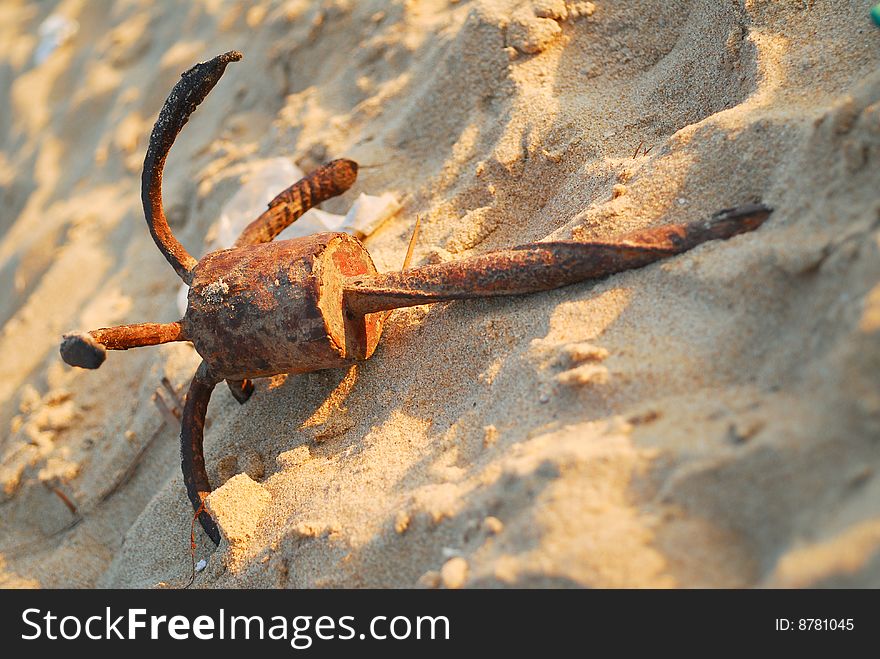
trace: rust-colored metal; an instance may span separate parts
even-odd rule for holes
[[[61,353],[64,361],[71,365],[92,369],[98,368],[106,358],[106,350],[126,350],[130,348],[157,345],[170,342],[187,340],[178,321],[170,323],[144,323],[119,326],[94,330],[87,333],[73,333],[64,335],[61,346]]]
[[[599,242],[562,241],[530,243],[461,260],[397,272],[361,276],[349,279],[345,285],[346,308],[358,314],[457,299],[515,295],[547,290],[644,266],[654,261],[687,251],[706,241],[722,239],[757,228],[772,211],[762,204],[749,204],[733,209],[723,210],[704,221],[666,226],[634,232],[613,241]]]
[[[194,270],[184,325],[196,349],[210,363],[215,376],[234,380],[249,377],[263,377],[277,374],[302,372],[345,366],[353,360],[352,347],[347,345],[342,309],[343,283],[347,277],[377,272],[371,259],[359,240],[342,233],[322,233],[295,240],[249,245],[206,255]],[[367,351],[371,354],[378,340],[378,328],[372,323]]]
[[[166,158],[173,143],[190,116],[222,77],[228,63],[240,61],[243,55],[237,51],[229,51],[207,62],[198,64],[181,75],[181,79],[172,90],[164,105],[154,126],[145,158],[142,179],[142,199],[146,220],[157,247],[185,283],[190,283],[190,272],[197,262],[175,238],[169,226],[163,209],[162,196],[162,177]]]
[[[330,162],[320,167],[276,196],[269,204],[267,210],[243,230],[234,247],[270,242],[285,228],[291,224],[309,209],[331,198],[342,194],[354,184],[358,171],[358,164],[351,160],[339,159]]]
[[[369,358],[376,349],[385,319],[391,309],[448,300],[533,293],[642,266],[687,250],[709,240],[723,239],[758,228],[772,210],[754,203],[723,211],[702,222],[671,225],[632,233],[612,241],[583,242],[565,241],[531,243],[454,262],[407,269],[416,237],[411,240],[402,272],[378,274],[366,249],[355,237],[340,233],[327,233],[278,242],[271,241],[309,208],[352,187],[359,167],[350,159],[330,162],[276,196],[265,212],[245,229],[233,248],[210,253],[197,262],[174,239],[161,208],[161,173],[169,148],[191,113],[218,81],[228,63],[242,58],[235,50],[188,70],[167,99],[152,134],[142,181],[145,215],[158,247],[189,287],[187,312],[178,323],[129,325],[64,336],[61,346],[62,358],[71,365],[95,369],[104,361],[107,351],[184,340],[191,341],[204,360],[195,374],[185,400],[181,424],[181,462],[187,494],[204,530],[218,544],[220,531],[203,504],[211,489],[203,452],[205,417],[212,390],[224,378],[238,401],[245,402],[253,390],[252,378],[341,367]]]
[[[199,511],[199,521],[207,534],[216,545],[220,543],[220,534],[216,523],[204,509],[204,502],[211,490],[210,483],[205,464],[203,449],[203,440],[206,411],[213,390],[219,380],[212,376],[207,362],[202,362],[193,379],[186,397],[181,426],[181,463],[185,487],[194,510]]]

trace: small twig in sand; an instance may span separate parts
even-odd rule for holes
[[[62,535],[73,529],[85,520],[85,516],[90,514],[101,504],[107,501],[130,480],[143,460],[145,455],[165,426],[164,422],[156,430],[149,439],[139,450],[127,467],[97,499],[95,504],[85,511],[81,513],[78,506],[57,487],[47,486],[65,505],[75,517],[69,523],[39,539],[28,541],[6,548],[0,548],[0,552],[10,556],[34,549],[44,548],[49,541]],[[176,420],[171,424],[172,428],[177,424]]]
[[[196,565],[195,556],[197,545],[195,538],[195,523],[199,516],[204,510],[204,501],[203,501],[192,517],[191,524],[190,546],[191,568],[191,577],[184,589],[188,589],[194,582],[196,570]]]
[[[638,155],[640,150],[642,147],[644,143],[644,141],[640,141],[633,154],[632,159],[636,159]]]
[[[165,422],[169,424],[170,427],[174,427],[179,423],[180,415],[179,408],[172,408],[165,400],[160,391],[157,390],[152,397],[153,402],[160,412]]]
[[[640,150],[641,151],[644,144],[644,140],[642,140],[636,148],[632,157],[632,159],[636,159],[639,155]],[[646,156],[654,148],[653,144],[651,147],[645,148],[642,152],[641,156]]]
[[[181,398],[177,390],[170,381],[167,376],[163,376],[160,381],[162,386],[166,389],[170,396],[175,408],[179,410],[183,408],[184,402]]]
[[[76,504],[57,486],[46,483],[43,484],[61,500],[71,513],[71,514],[78,517],[78,512]]]

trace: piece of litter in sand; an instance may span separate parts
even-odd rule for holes
[[[200,572],[205,569],[207,565],[207,561],[204,559],[200,560],[199,560],[195,567],[195,572]]]
[[[393,193],[387,192],[379,196],[366,195],[362,193],[356,200],[346,215],[342,229],[362,239],[372,234],[379,226],[395,214],[402,207]]]
[[[46,61],[52,53],[67,42],[78,32],[79,26],[78,22],[59,14],[50,14],[39,26],[37,30],[39,41],[34,53],[34,62],[39,65]]]
[[[224,205],[215,225],[209,233],[213,235],[208,244],[209,251],[231,247],[245,227],[265,211],[269,203],[283,190],[304,176],[304,172],[287,158],[278,157],[264,160],[255,164],[250,174],[246,176],[240,187]]]

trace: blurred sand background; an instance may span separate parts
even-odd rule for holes
[[[340,155],[382,167],[364,170],[353,190],[324,208],[343,212],[359,192],[398,194],[404,208],[365,242],[381,270],[399,268],[416,215],[423,219],[414,263],[443,261],[547,237],[602,238],[642,227],[699,219],[727,206],[760,198],[777,209],[762,229],[632,272],[529,297],[418,307],[393,313],[376,356],[355,368],[259,381],[253,398],[242,407],[220,386],[211,401],[205,451],[226,540],[217,551],[199,530],[197,557],[208,562],[195,587],[528,586],[653,587],[880,586],[880,30],[869,21],[870,1],[666,0],[567,2],[560,0],[296,0],[254,3],[214,0],[172,3],[64,1],[0,3],[0,543],[0,584],[7,587],[180,586],[189,580],[190,509],[179,472],[177,428],[164,421],[151,400],[163,375],[184,392],[200,358],[187,343],[111,354],[98,372],[70,369],[57,355],[61,333],[127,322],[175,320],[178,279],[150,240],[139,203],[140,172],[149,131],[167,94],[185,68],[229,49],[245,52],[187,125],[171,153],[165,175],[166,205],[178,238],[200,256],[221,208],[262,160],[285,155],[306,169]],[[78,21],[78,34],[37,65],[38,25],[53,12]]]

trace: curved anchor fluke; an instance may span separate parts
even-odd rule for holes
[[[177,136],[191,115],[221,78],[229,62],[239,61],[243,55],[237,51],[229,51],[210,60],[196,65],[184,73],[167,98],[151,133],[142,176],[142,199],[146,220],[156,245],[184,282],[189,284],[191,280],[191,271],[197,262],[186,250],[174,236],[167,222],[162,203],[162,174],[168,153]]]
[[[203,448],[205,417],[211,395],[218,381],[211,376],[206,362],[202,362],[193,379],[187,394],[182,417],[180,441],[181,463],[184,481],[188,496],[204,530],[215,544],[220,543],[220,532],[216,523],[204,507],[204,501],[212,490],[206,469]]]

